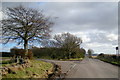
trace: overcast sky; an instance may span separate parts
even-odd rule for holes
[[[86,49],[86,50],[90,48],[91,49],[93,49],[95,53],[101,53],[101,52],[109,54],[115,53],[115,47],[118,46],[118,3],[116,2],[35,2],[27,3],[29,2],[19,3],[21,2],[16,3],[12,3],[8,2],[10,3],[2,3],[2,9],[4,9],[7,7],[15,7],[21,4],[27,7],[34,8],[39,10],[43,10],[43,11],[46,16],[57,17],[59,17],[53,21],[55,21],[55,25],[52,28],[52,35],[67,32],[71,33],[77,36],[82,38],[83,42],[84,43],[80,46],[82,47]],[[7,51],[14,46],[16,45],[12,44],[9,44],[4,46],[3,47],[3,51]]]

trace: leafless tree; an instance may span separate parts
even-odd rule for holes
[[[77,47],[79,47],[80,46],[82,42],[81,38],[76,37],[76,36],[69,33],[64,33],[60,35],[55,35],[54,38],[57,42],[57,43],[59,46],[60,47],[64,47],[68,46],[72,48]]]
[[[56,46],[59,47],[66,49],[66,51],[70,54],[73,50],[74,52],[75,48],[80,48],[80,46],[82,42],[81,38],[76,37],[76,36],[69,33],[64,33],[60,35],[55,35],[54,38],[57,42],[56,41]]]
[[[47,17],[42,13],[44,12],[35,9],[29,8],[23,7],[25,6],[20,5],[20,6],[12,8],[7,8],[6,12],[5,13],[7,16],[7,18],[2,20],[1,23],[2,21],[2,27],[3,43],[5,43],[5,44],[12,40],[13,41],[17,41],[19,45],[20,44],[22,43],[24,44],[24,48],[26,51],[27,53],[28,45],[28,44],[33,42],[36,41],[38,42],[42,40],[40,39],[45,39],[50,37],[50,34],[49,33],[51,32],[50,28],[52,27],[53,23],[51,20],[51,17]]]

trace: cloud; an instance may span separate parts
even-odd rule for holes
[[[108,34],[110,35],[107,35],[108,40],[112,41],[117,40],[118,40],[118,35],[112,34]]]
[[[117,44],[118,36],[117,34],[105,31],[101,31],[95,30],[97,31],[94,31],[88,34],[88,35],[91,39],[91,42],[95,42],[104,43],[109,43],[116,42]]]
[[[88,34],[84,32],[75,32],[70,34],[73,34],[78,37],[80,37],[82,39],[83,43],[90,42],[90,38],[86,35]]]
[[[79,3],[47,3],[43,5],[41,5],[39,6],[40,10],[42,8],[46,13],[50,13],[50,15],[53,15],[59,17],[58,19],[58,23],[56,24],[59,24],[58,28],[64,28],[69,26],[69,28],[74,27],[73,31],[74,29],[75,31],[77,26],[77,30],[84,30],[88,29],[89,30],[95,28],[93,29],[106,30],[112,30],[116,28],[117,28],[117,16],[118,18],[117,13],[117,3],[96,3],[98,2],[94,3],[88,3],[80,2],[82,3],[77,2]]]
[[[114,50],[114,46],[117,46],[118,44],[118,7],[118,3],[114,2],[39,2],[17,3],[13,2],[15,3],[3,3],[3,10],[7,7],[14,7],[19,5],[20,4],[24,5],[24,6],[40,10],[43,10],[43,12],[46,16],[57,17],[59,18],[55,19],[54,20],[55,24],[52,29],[52,36],[55,36],[53,35],[63,33],[65,32],[69,32],[77,36],[82,38],[83,42],[82,47],[87,48],[85,49],[92,48],[96,52],[102,52],[100,51],[107,53],[115,53]]]
[[[103,43],[92,42],[94,43],[90,43],[83,45],[88,48],[85,50],[92,49],[96,52],[94,53],[100,53],[111,54],[115,54],[116,52],[115,48],[116,48],[117,45],[107,44],[108,43],[101,44]]]

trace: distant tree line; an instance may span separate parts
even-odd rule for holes
[[[33,47],[32,49],[34,56],[39,57],[48,57],[54,59],[62,59],[77,58],[82,58],[84,57],[86,52],[85,49],[81,48],[80,47],[80,46],[82,42],[81,38],[76,37],[76,36],[69,33],[61,33],[63,34],[55,35],[54,38],[55,41],[54,41],[50,44],[55,46],[54,47],[50,47],[42,48]]]
[[[30,51],[29,53],[30,50],[28,50],[28,55],[27,55],[30,60],[31,58],[32,60],[33,56],[38,58],[53,59],[62,59],[77,58],[84,58],[86,52],[85,49],[81,48],[76,48],[76,50],[72,52],[71,53],[69,56],[68,52],[66,52],[64,48],[58,48],[52,47],[46,48],[48,47],[44,48],[33,47],[32,50],[31,48],[32,54]],[[22,56],[20,57],[25,57],[25,55],[24,51],[25,53],[24,49],[16,49],[12,48],[11,51],[12,52],[4,52],[2,53],[2,57],[13,57],[14,58],[18,56],[18,57]]]
[[[74,51],[69,55],[70,54],[66,51],[65,50],[64,48],[54,48],[56,47],[52,48],[40,48],[34,47],[33,46],[32,51],[35,57],[42,58],[55,59],[63,59],[76,58],[84,58],[85,52],[85,51],[82,47],[81,49],[79,48],[76,49],[76,51]]]
[[[45,43],[48,44],[55,45],[52,47],[47,47],[47,46],[42,48],[34,47],[33,46],[30,50],[33,52],[31,54],[31,51],[29,55],[29,49],[28,52],[28,57],[32,58],[32,56],[40,58],[44,58],[57,59],[63,59],[78,58],[84,58],[86,52],[85,49],[81,48],[80,47],[80,46],[82,42],[83,41],[79,38],[69,33],[64,33],[60,35],[55,35],[54,40],[52,43]],[[15,54],[15,56],[20,56],[24,57],[25,56],[24,52],[26,51],[22,49],[12,48],[11,51],[11,53]]]
[[[14,54],[10,52],[0,52],[0,55],[3,57],[10,57],[14,56]]]

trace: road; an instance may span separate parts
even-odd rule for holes
[[[118,78],[118,67],[108,63],[106,63],[97,59],[92,59],[86,58],[82,61],[63,61],[51,60],[47,60],[45,61],[53,62],[61,66],[62,70],[62,73],[66,73],[66,75],[67,73],[66,78]]]

